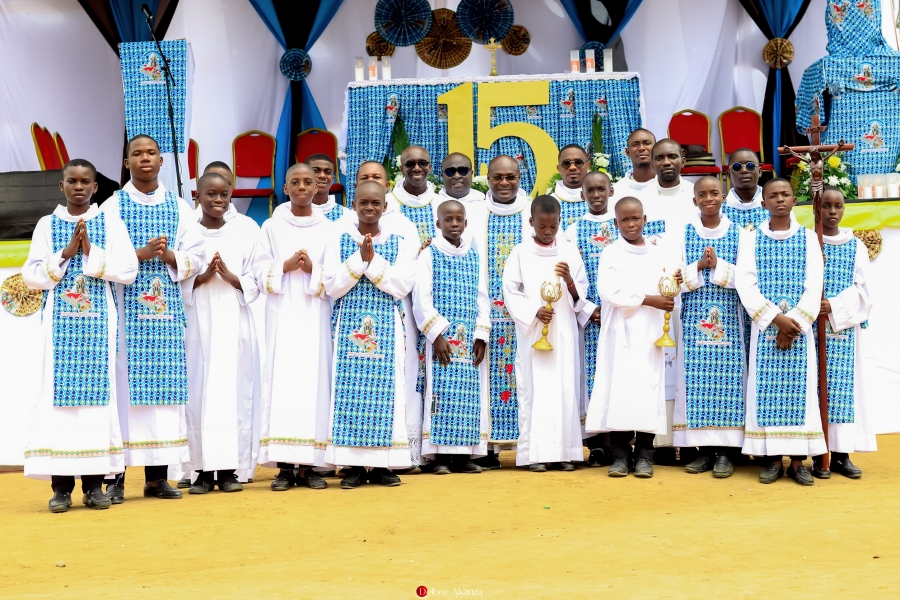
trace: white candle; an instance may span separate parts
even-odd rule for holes
[[[369,59],[368,80],[377,80],[377,58],[370,56]]]
[[[579,50],[571,50],[570,53],[570,72],[575,73],[580,73],[580,67]]]
[[[595,53],[593,49],[587,49],[585,52],[585,73],[595,73]]]
[[[886,190],[884,184],[874,185],[874,189],[873,196],[875,198],[885,198],[885,194]]]
[[[887,187],[887,197],[892,198],[900,198],[900,184],[889,184]]]
[[[607,48],[603,50],[603,72],[609,73],[613,72],[613,52],[611,48]]]
[[[362,57],[355,57],[355,81],[364,81],[364,65]]]
[[[381,58],[382,66],[382,79],[387,80],[391,79],[391,70],[390,57],[386,56]]]
[[[872,186],[865,186],[860,188],[860,199],[872,199]]]

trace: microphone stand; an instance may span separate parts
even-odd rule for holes
[[[170,90],[170,80],[172,86],[176,85],[170,70],[168,61],[164,54],[159,41],[155,35],[151,22],[152,16],[148,14],[146,17],[146,23],[150,32],[152,40],[154,41],[162,61],[162,67],[165,78],[168,112],[171,134],[173,151],[175,159],[176,175],[179,196],[184,199],[179,156],[177,142],[174,113]]]

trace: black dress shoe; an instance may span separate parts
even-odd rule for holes
[[[603,466],[606,457],[603,448],[595,448],[590,451],[588,459],[588,467],[599,467]]]
[[[361,467],[352,467],[341,481],[341,489],[353,489],[358,488],[361,484],[365,482],[367,474],[365,469]]]
[[[206,494],[214,490],[215,486],[215,481],[201,476],[192,484],[188,491],[189,494],[194,495],[199,495]]]
[[[531,472],[542,473],[547,471],[547,466],[543,463],[534,463],[529,466],[529,469]]]
[[[619,458],[621,459],[616,459],[610,467],[608,473],[609,477],[624,477],[628,475],[629,469],[628,460],[623,458]]]
[[[759,478],[760,483],[765,484],[770,484],[784,476],[785,472],[782,463],[774,463],[769,465],[760,473]]]
[[[794,479],[799,484],[803,486],[810,486],[814,485],[814,478],[807,468],[801,463],[796,469],[792,466],[788,467],[786,474],[789,478]]]
[[[827,470],[822,468],[822,462],[821,457],[816,456],[812,460],[812,474],[815,478],[822,479],[830,479],[831,474],[831,470]],[[831,464],[834,464],[833,460]]]
[[[724,454],[720,454],[717,458],[713,467],[713,478],[725,478],[730,477],[733,473],[733,465],[728,456]]]
[[[98,487],[85,492],[82,500],[84,505],[90,508],[99,510],[108,509],[111,505],[110,499],[103,493],[102,489]]]
[[[474,460],[475,464],[479,465],[483,470],[497,470],[501,468],[499,457],[495,454],[489,454],[489,455],[475,459]]]
[[[220,490],[227,493],[238,492],[243,491],[243,486],[239,481],[234,469],[229,471],[220,471],[217,484]]]
[[[296,485],[310,488],[311,489],[326,489],[328,485],[324,479],[310,467],[308,467],[303,477],[298,478]]]
[[[706,472],[710,468],[711,459],[707,456],[701,455],[685,466],[685,472],[692,474],[698,474]]]
[[[401,482],[399,477],[387,469],[383,468],[374,468],[368,475],[368,479],[370,483],[377,484],[388,487],[400,486]]]
[[[170,485],[167,480],[161,479],[157,481],[155,487],[146,482],[143,491],[143,495],[146,497],[153,497],[161,499],[180,499],[183,497],[183,493]]]
[[[107,485],[105,494],[110,500],[111,504],[120,504],[124,503],[125,499],[124,492],[124,487],[114,483]]]
[[[638,458],[635,465],[634,472],[635,476],[641,478],[653,478],[653,469],[652,464],[650,460],[645,458]]]
[[[192,486],[191,477],[185,477],[177,482],[176,488],[181,489],[188,489]]]
[[[70,492],[56,491],[47,505],[51,513],[59,513],[66,512],[72,505],[71,496]]]
[[[292,469],[281,469],[272,482],[270,487],[274,491],[284,491],[295,485],[296,480]]]
[[[449,465],[439,463],[434,466],[433,473],[439,475],[451,474],[451,469]]]
[[[831,464],[831,470],[852,479],[859,479],[862,475],[862,470],[854,465],[850,460],[849,456],[837,460],[833,460]]]
[[[461,468],[460,472],[468,474],[482,473],[484,469],[469,459],[467,459],[464,464]]]
[[[570,472],[575,470],[574,463],[564,461],[557,464],[558,469],[561,471]]]

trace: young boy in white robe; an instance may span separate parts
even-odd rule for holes
[[[263,225],[257,250],[256,278],[260,291],[266,298],[266,356],[264,364],[262,426],[258,464],[281,469],[271,484],[272,491],[284,491],[296,485],[317,489],[327,488],[327,482],[311,468],[325,464],[325,447],[327,442],[332,370],[332,307],[323,284],[323,266],[326,247],[336,236],[336,225],[311,205],[316,187],[315,174],[308,165],[301,163],[289,168],[284,186],[289,202],[281,205]],[[299,478],[294,477],[294,467],[300,465]]]
[[[118,406],[126,466],[145,466],[144,496],[165,499],[180,499],[183,493],[167,484],[168,465],[180,465],[190,461],[185,418],[185,409],[189,398],[184,340],[186,320],[179,282],[197,274],[201,269],[203,238],[198,229],[193,207],[163,186],[158,177],[163,160],[157,142],[149,136],[140,133],[128,142],[125,162],[132,180],[102,205],[101,212],[124,221],[139,261],[138,276],[131,285],[115,284],[121,330],[116,359]],[[123,474],[106,488],[112,504],[124,502],[124,478]]]
[[[676,447],[699,447],[699,456],[684,467],[688,473],[699,474],[712,469],[714,478],[726,478],[733,474],[733,455],[743,446],[745,365],[742,326],[744,314],[735,285],[735,274],[740,238],[745,232],[721,213],[724,196],[721,182],[717,177],[703,176],[694,185],[694,202],[699,211],[693,222],[685,225],[681,245],[683,273],[680,316],[676,322],[678,345],[676,398],[672,428]]]
[[[590,167],[590,163],[586,150],[577,144],[570,144],[563,147],[558,154],[558,161],[557,170],[561,176],[560,180],[555,183],[555,187],[551,195],[559,201],[561,208],[561,227],[565,232],[575,221],[587,212],[587,205],[582,193],[582,182]]]
[[[610,432],[610,444],[614,461],[609,470],[610,477],[624,477],[633,469],[637,477],[648,478],[653,476],[652,460],[654,451],[653,441],[655,434],[665,434],[667,430],[663,348],[654,345],[663,331],[664,313],[674,311],[674,299],[660,295],[658,286],[662,276],[680,276],[674,266],[679,260],[655,238],[645,238],[642,232],[646,221],[640,200],[625,197],[616,202],[614,222],[620,237],[601,253],[597,276],[598,294],[602,302],[602,319],[594,386],[585,424],[586,433]],[[636,462],[632,460],[631,438],[635,440]]]
[[[411,334],[405,334],[399,306],[413,287],[419,245],[418,238],[411,239],[380,221],[385,204],[385,188],[377,182],[362,182],[356,188],[354,202],[358,223],[342,218],[343,230],[331,240],[326,250],[324,268],[324,290],[334,301],[334,357],[328,441],[325,454],[325,464],[351,467],[341,483],[342,489],[354,489],[366,480],[386,486],[400,485],[400,479],[390,470],[410,467],[411,461],[407,431],[404,347]]]
[[[559,202],[553,196],[543,195],[532,201],[530,223],[535,233],[514,248],[507,259],[503,274],[503,292],[505,304],[516,325],[516,361],[519,408],[519,434],[516,456],[516,466],[528,465],[531,472],[545,472],[549,466],[565,471],[574,471],[574,463],[583,461],[581,421],[581,381],[584,375],[580,360],[578,315],[586,308],[584,300],[588,286],[583,263],[577,246],[557,237],[561,222]],[[550,342],[552,350],[534,347],[542,338]],[[557,298],[548,309],[547,294]]]
[[[828,428],[828,448],[831,452],[830,470],[824,470],[819,457],[814,458],[812,474],[819,478],[829,478],[832,471],[854,479],[862,477],[862,471],[851,462],[849,454],[853,452],[873,452],[877,450],[875,431],[869,410],[864,378],[862,374],[863,354],[861,329],[867,326],[867,319],[873,303],[867,281],[868,253],[864,244],[855,238],[851,229],[839,227],[844,213],[844,197],[840,189],[827,186],[823,193],[821,214],[825,258],[824,277],[824,299],[821,303],[820,313],[827,316],[826,333],[826,361],[829,421]]]
[[[763,458],[767,467],[759,475],[760,483],[769,484],[784,476],[783,455],[790,455],[791,463],[786,474],[801,485],[812,486],[815,480],[802,462],[806,457],[824,454],[827,450],[819,412],[816,350],[812,325],[821,308],[823,281],[822,252],[815,233],[803,227],[790,217],[796,201],[790,182],[776,177],[764,184],[762,203],[771,217],[741,240],[735,281],[742,303],[753,322],[747,379],[745,433],[743,453]]]
[[[260,228],[253,220],[236,212],[230,220],[225,219],[230,203],[231,183],[217,173],[209,173],[200,177],[197,183],[198,200],[203,213],[199,228],[204,238],[203,253],[204,272],[181,283],[188,323],[185,342],[187,355],[190,398],[186,416],[191,460],[184,469],[197,471],[198,475],[188,492],[192,494],[207,494],[217,485],[223,492],[237,492],[243,489],[236,474],[237,469],[250,469],[252,465],[253,406],[258,372],[255,328],[249,306],[259,295],[253,272],[255,247]]]
[[[585,297],[585,309],[579,313],[581,359],[578,364],[584,364],[584,376],[582,381],[580,407],[582,423],[586,415],[595,379],[597,349],[601,327],[601,303],[597,290],[597,271],[602,251],[617,239],[618,233],[613,223],[614,215],[608,208],[612,187],[608,175],[599,171],[590,171],[582,179],[582,190],[588,210],[565,231],[566,239],[576,245],[584,263],[588,286]],[[584,442],[590,451],[588,462],[588,467],[600,467],[609,457],[608,433],[587,437]]]
[[[483,361],[490,329],[490,307],[478,253],[466,240],[466,212],[463,204],[455,200],[446,200],[438,207],[435,237],[429,247],[422,251],[417,261],[417,276],[413,292],[413,309],[417,324],[427,340],[425,350],[426,366],[425,413],[422,438],[422,456],[435,461],[434,473],[441,475],[452,472],[479,473],[483,470],[470,459],[486,455],[488,434],[487,365]]]
[[[329,221],[336,221],[346,213],[347,209],[337,203],[334,195],[329,194],[335,178],[335,164],[326,154],[313,154],[304,162],[313,169],[316,181],[316,192],[313,198],[313,208],[322,212]]]
[[[49,502],[50,512],[64,512],[71,506],[76,477],[81,477],[84,505],[96,509],[107,509],[111,502],[102,492],[103,475],[124,470],[122,442],[118,416],[114,365],[118,322],[112,292],[107,282],[130,284],[137,275],[138,265],[127,230],[121,221],[100,212],[90,201],[97,188],[95,167],[85,159],[73,159],[63,167],[60,188],[66,199],[66,206],[57,206],[51,215],[41,218],[35,228],[28,258],[22,270],[22,280],[31,289],[44,290],[41,325],[43,349],[36,389],[31,408],[24,464],[25,477],[50,480],[54,495]]]

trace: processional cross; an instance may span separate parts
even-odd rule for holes
[[[824,261],[823,226],[821,219],[821,207],[824,188],[824,180],[823,176],[825,160],[836,152],[854,149],[855,144],[846,142],[842,139],[835,145],[820,145],[820,133],[828,127],[820,124],[820,108],[818,96],[814,100],[814,110],[811,120],[811,126],[804,131],[810,138],[811,146],[800,146],[790,147],[786,145],[778,149],[780,155],[792,155],[802,162],[807,163],[811,176],[811,189],[816,232]],[[820,314],[817,319],[819,390],[820,415],[826,444],[828,443],[828,400],[826,362],[826,328],[827,316]],[[822,456],[821,468],[828,471],[830,467],[829,453]],[[809,153],[804,155],[799,153]]]
[[[489,43],[483,46],[490,51],[491,55],[491,69],[490,76],[499,76],[496,68],[496,63],[495,52],[503,46],[495,42],[495,38],[491,37]]]

